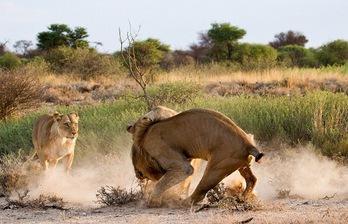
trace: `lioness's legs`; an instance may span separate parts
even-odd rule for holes
[[[40,153],[39,152],[37,149],[37,154],[41,165],[44,171],[48,169],[48,162],[44,154]]]
[[[54,160],[50,160],[49,163],[49,167],[54,169],[55,168],[56,168],[58,161],[57,159],[52,159]]]
[[[68,173],[68,175],[71,169],[72,163],[73,163],[74,153],[69,153],[71,154],[66,155],[62,160],[63,163],[65,168],[66,173]]]
[[[239,168],[242,164],[241,160],[237,160],[230,158],[226,158],[225,160],[219,161],[210,160],[208,163],[203,176],[201,180],[193,193],[190,197],[190,203],[194,204],[202,200],[207,192],[214,187],[227,176]]]
[[[243,191],[243,196],[246,197],[251,194],[255,186],[257,179],[252,172],[250,168],[250,166],[246,166],[239,169],[240,174],[245,178],[246,184],[246,188],[244,192]]]

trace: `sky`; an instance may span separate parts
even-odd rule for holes
[[[246,30],[247,33],[241,42],[259,43],[266,44],[274,39],[275,34],[289,30],[301,31],[309,40],[307,47],[317,47],[323,44],[336,39],[348,39],[348,0],[170,0],[96,0],[0,0],[0,42],[9,41],[9,48],[18,40],[30,40],[36,43],[36,34],[46,30],[51,23],[64,23],[71,27],[82,26],[86,28],[89,34],[88,40],[92,42],[98,41],[103,43],[103,47],[98,47],[99,51],[112,53],[119,49],[118,32],[119,27],[123,33],[129,31],[129,23],[134,31],[140,27],[138,38],[145,39],[150,37],[159,39],[163,42],[170,45],[172,49],[187,49],[191,43],[198,42],[198,33],[207,31],[212,23],[228,22]]]

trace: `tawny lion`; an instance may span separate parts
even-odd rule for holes
[[[178,112],[172,109],[162,106],[157,106],[152,109],[152,110],[141,117],[140,119],[143,119],[148,120],[154,123],[171,117],[176,115],[180,112]],[[179,188],[182,194],[186,196],[188,196],[189,190],[192,180],[192,175],[191,175],[184,181],[182,183]],[[191,164],[194,168],[196,170],[201,166],[202,162],[201,160],[197,159],[192,159]],[[144,179],[144,177],[142,177],[140,173],[135,170],[136,174],[139,179]],[[136,152],[132,152],[132,159],[137,159]],[[132,124],[127,127],[127,129],[128,129],[132,128],[133,124]],[[132,151],[134,151],[135,147],[132,147]],[[152,181],[156,181],[153,178]],[[133,163],[134,165],[134,160]]]
[[[76,142],[78,135],[78,123],[79,117],[76,113],[72,113],[65,115],[60,114],[56,112],[52,115],[44,115],[38,118],[38,119],[34,125],[32,136],[32,139],[35,151],[44,170],[45,170],[49,167],[55,167],[60,159],[62,159],[67,173],[70,171],[73,162],[74,154],[74,150]]]
[[[250,160],[249,155],[254,156],[257,162],[264,156],[256,147],[245,132],[240,128],[231,120],[220,113],[214,111],[201,109],[193,109],[181,113],[170,118],[154,123],[148,119],[144,118],[139,119],[134,125],[127,129],[133,136],[133,141],[132,156],[137,158],[133,162],[138,174],[153,179],[158,180],[150,197],[150,204],[156,205],[159,201],[161,194],[168,189],[184,180],[193,173],[193,168],[190,164],[189,159],[197,158],[207,160],[207,166],[203,176],[197,187],[187,201],[194,204],[202,200],[207,192],[218,184],[220,181],[233,172],[238,169],[240,173],[246,180],[246,188],[243,195],[248,196],[252,191],[256,183],[256,178],[252,172],[249,165]]]

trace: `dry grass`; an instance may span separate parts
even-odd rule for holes
[[[23,113],[38,106],[42,99],[43,89],[41,85],[35,77],[29,76],[25,74],[21,73],[0,72],[0,120],[9,118],[9,117],[19,113]]]
[[[236,211],[243,212],[252,210],[253,211],[260,209],[261,205],[259,201],[253,196],[246,198],[242,197],[243,189],[240,185],[236,185],[232,187],[225,187],[222,182],[208,192],[206,196],[208,203],[201,206],[194,212],[198,212],[204,209],[212,207],[217,207],[225,210],[232,211]]]
[[[197,82],[202,84],[206,84],[214,82],[222,82],[241,81],[249,83],[262,82],[266,82],[279,81],[285,79],[289,80],[290,83],[306,82],[309,80],[322,80],[329,79],[348,80],[348,76],[334,69],[330,70],[326,69],[301,69],[297,68],[287,69],[274,69],[263,71],[249,71],[251,72],[229,70],[228,68],[219,67],[213,68],[198,69],[192,68],[183,68],[171,71],[171,72],[159,75],[157,78],[157,82],[162,83],[177,81],[184,81]]]
[[[65,203],[62,198],[58,197],[54,195],[39,195],[39,197],[35,199],[30,199],[28,196],[29,191],[26,191],[25,195],[22,196],[17,199],[6,198],[7,204],[3,209],[14,209],[28,207],[26,208],[38,209],[36,208],[45,209],[52,208],[56,209],[65,210],[64,205],[66,204]]]

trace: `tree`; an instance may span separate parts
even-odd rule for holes
[[[342,40],[336,40],[331,42],[320,47],[319,50],[318,54],[319,62],[323,65],[342,65],[348,62],[348,41]]]
[[[246,33],[246,31],[235,26],[232,26],[228,23],[223,23],[219,24],[217,23],[213,23],[211,28],[208,32],[208,37],[212,39],[213,44],[213,48],[217,49],[219,54],[221,55],[223,49],[227,51],[227,59],[231,60],[232,56],[232,52],[233,48],[239,39],[241,39]]]
[[[83,47],[88,47],[88,41],[84,39],[87,38],[88,34],[85,28],[81,27],[77,27],[73,30],[70,28],[65,24],[51,24],[48,28],[49,31],[40,32],[37,36],[38,41],[37,45],[39,49],[44,50],[48,50],[59,47],[60,46],[66,46],[74,48]]]
[[[32,41],[24,40],[19,40],[18,42],[17,40],[13,46],[15,48],[16,52],[24,55],[27,55],[28,53],[29,48],[33,45]]]
[[[283,32],[275,35],[275,40],[269,43],[273,48],[277,49],[283,46],[292,45],[294,45],[305,46],[305,45],[308,41],[306,37],[301,33],[290,30],[285,33]]]

